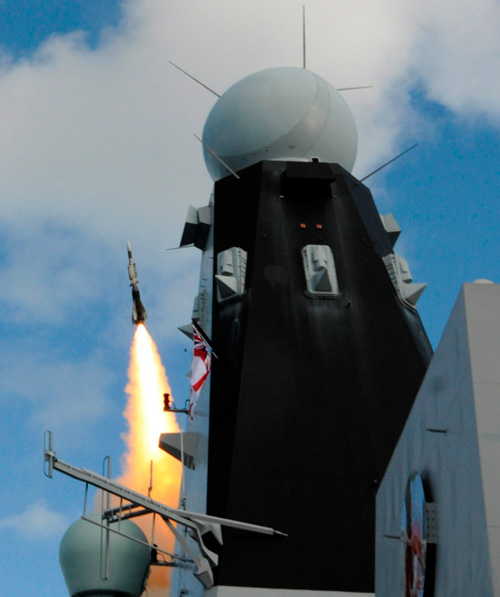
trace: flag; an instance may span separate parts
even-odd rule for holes
[[[211,359],[207,344],[193,325],[193,358],[191,366],[190,380],[191,390],[190,388],[189,411],[190,419],[193,420],[193,412],[203,386],[210,372],[211,366]]]

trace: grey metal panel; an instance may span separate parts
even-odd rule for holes
[[[191,422],[188,417],[183,417],[182,423],[187,433],[195,433],[199,436],[194,454],[195,471],[183,466],[186,498],[185,507],[188,510],[202,513],[206,513],[206,489],[208,456],[207,449],[210,400],[209,381],[207,381],[200,394],[196,407],[196,415]],[[200,311],[199,323],[208,335],[212,336],[212,297],[211,288],[213,273],[213,229],[210,225],[207,243],[202,256],[200,271],[199,295],[204,297],[206,307]],[[204,589],[189,569],[174,568],[171,581],[170,595],[179,595],[181,590],[188,590],[190,597],[202,597]],[[176,544],[176,553],[183,553],[180,545]],[[189,384],[186,383],[186,399],[189,395]],[[210,284],[210,292],[206,291]]]
[[[500,320],[499,316],[500,304],[500,285],[475,283],[464,285],[464,289],[467,308],[466,314],[467,318],[472,368],[473,382],[490,383],[500,383],[500,358],[498,340],[500,336]]]
[[[184,465],[191,469],[195,470],[195,454],[201,452],[205,452],[207,449],[208,440],[206,435],[194,432],[179,432],[175,433],[164,433],[160,435],[159,446],[161,449],[170,454],[179,461],[184,461]],[[198,449],[199,442],[204,442],[205,445]]]
[[[184,246],[189,245],[194,243],[195,236],[198,223],[198,216],[196,208],[192,206],[189,206],[184,228],[181,240],[179,246]]]
[[[487,533],[489,543],[491,574],[493,581],[494,595],[500,595],[500,316],[500,285],[470,284],[464,287],[467,312],[471,366],[476,412],[477,428],[486,515]]]
[[[401,593],[404,581],[404,572],[401,541],[383,535],[398,536],[400,531],[401,506],[406,482],[414,470],[419,471],[425,483],[429,501],[436,503],[438,537],[437,541],[434,597],[479,595],[486,597],[499,595],[500,495],[500,346],[500,286],[471,284],[465,286],[458,298],[438,349],[432,361],[377,495],[376,572],[376,593],[378,597],[391,597]],[[428,429],[443,430],[447,433],[434,433]]]
[[[380,216],[385,229],[388,234],[390,242],[394,247],[401,233],[401,229],[394,216],[391,212],[388,214]]]

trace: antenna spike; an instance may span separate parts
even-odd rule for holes
[[[151,497],[151,492],[153,488],[153,460],[150,460],[150,480],[148,490],[148,497]]]
[[[305,15],[305,5],[303,5],[303,68],[306,69],[306,34]]]
[[[347,91],[352,90],[365,89],[372,88],[375,86],[360,86],[356,87],[352,87],[342,88],[338,88],[337,91]]]
[[[201,142],[204,147],[229,171],[235,178],[240,179],[240,177],[222,158],[209,146],[200,138],[195,134],[194,135],[194,136],[197,140]]]
[[[415,142],[415,144],[405,150],[384,164],[360,180],[359,182],[363,182],[364,181],[390,164],[414,148],[419,144]]]
[[[186,71],[182,69],[171,61],[169,61],[170,64],[187,76],[212,93],[213,94],[218,97],[221,95],[217,93],[210,88],[199,80],[197,79]]]

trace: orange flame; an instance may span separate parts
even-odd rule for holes
[[[124,414],[128,425],[128,431],[122,435],[128,449],[122,458],[123,473],[118,482],[147,495],[150,484],[150,463],[153,462],[153,487],[151,493],[151,498],[176,508],[178,504],[182,470],[179,462],[158,447],[160,433],[180,431],[173,413],[163,413],[163,393],[171,393],[166,374],[154,342],[142,323],[136,327],[131,353],[129,372],[129,382],[126,388],[128,399]],[[156,517],[154,540],[151,536],[152,521],[150,516],[135,519],[149,538],[161,547],[170,552],[174,552],[174,538],[162,520]],[[148,595],[155,595],[154,587],[168,587],[170,582],[170,568],[152,567],[152,571],[148,584]]]

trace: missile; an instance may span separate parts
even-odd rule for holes
[[[133,324],[144,323],[147,318],[147,313],[145,308],[141,301],[138,287],[139,281],[137,277],[137,270],[136,265],[133,260],[132,251],[130,243],[128,241],[127,248],[129,261],[128,266],[128,270],[130,281],[130,285],[132,288],[132,297],[133,301],[132,320]]]

